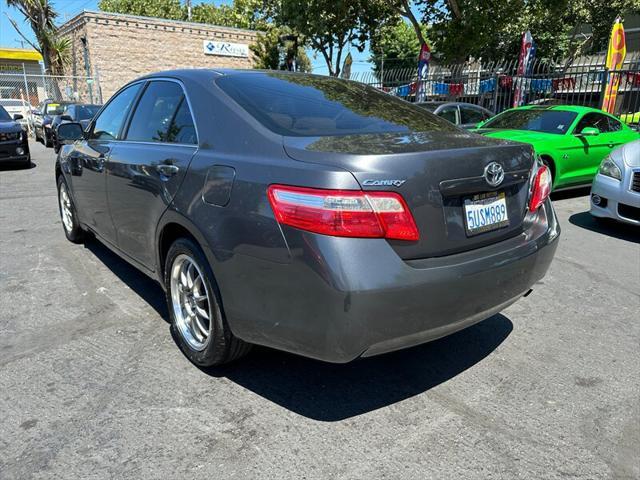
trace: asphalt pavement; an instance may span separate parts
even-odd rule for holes
[[[57,210],[53,151],[32,143],[32,169],[0,169],[0,479],[105,479],[109,478],[214,479],[362,479],[366,478],[411,479],[640,479],[640,229],[615,224],[599,225],[588,214],[588,189],[553,196],[562,229],[561,243],[548,275],[534,287],[533,293],[498,315],[447,338],[411,349],[342,365],[327,364],[264,348],[255,348],[248,358],[225,368],[199,370],[181,354],[171,337],[161,288],[94,240],[80,246],[66,242]]]

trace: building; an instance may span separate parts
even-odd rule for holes
[[[42,57],[37,51],[31,49],[9,48],[0,48],[0,98],[20,99],[29,101],[34,105],[38,103],[39,95],[44,96],[44,90],[42,86],[42,81],[36,82],[42,74],[42,69],[41,65]]]
[[[90,90],[84,93],[83,97],[94,97],[105,101],[125,83],[138,77],[155,71],[183,68],[213,68],[217,67],[248,68],[253,67],[253,55],[248,46],[256,41],[256,31],[205,24],[93,11],[84,11],[60,26],[60,34],[72,40],[71,62],[67,74],[80,77],[95,77],[96,81],[85,82],[78,88]]]

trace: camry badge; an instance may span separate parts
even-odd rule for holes
[[[484,177],[486,181],[490,186],[495,187],[501,184],[504,178],[504,169],[499,163],[495,162],[491,162],[485,167],[484,172]]]
[[[394,179],[388,179],[378,180],[368,179],[363,181],[363,186],[392,186],[399,187],[404,184],[406,180]]]

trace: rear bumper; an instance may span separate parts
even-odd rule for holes
[[[591,192],[591,206],[590,213],[594,216],[604,218],[611,218],[626,223],[634,225],[640,225],[640,215],[634,211],[640,208],[640,193],[631,191],[629,187],[631,183],[631,171],[629,171],[621,181],[599,174],[597,174],[593,182]],[[603,199],[606,199],[606,205],[601,204],[596,206],[593,202],[593,195],[597,195]],[[630,211],[634,213],[626,213]],[[633,219],[630,215],[634,215]]]
[[[339,238],[310,234],[294,230],[285,230],[292,254],[292,263],[278,264],[238,255],[219,265],[223,304],[232,331],[244,340],[331,362],[348,362],[358,357],[374,355],[423,343],[449,334],[494,315],[518,299],[545,275],[556,250],[560,227],[548,200],[522,235],[480,249],[444,257],[407,261],[401,260],[385,240]]]

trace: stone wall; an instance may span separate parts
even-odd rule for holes
[[[98,75],[103,101],[107,99],[125,83],[143,75],[157,71],[181,68],[213,68],[217,67],[240,68],[251,68],[253,64],[252,52],[248,58],[211,55],[204,54],[203,41],[215,41],[249,45],[255,42],[256,31],[146,17],[85,11],[62,25],[60,33],[72,39],[72,63],[67,68],[68,75],[87,75],[87,69],[91,75]],[[87,56],[88,69],[85,63],[85,48]]]

